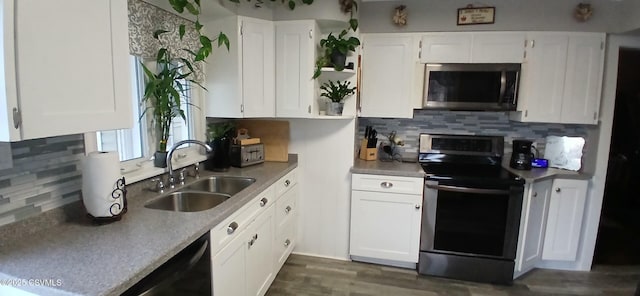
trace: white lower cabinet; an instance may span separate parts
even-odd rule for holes
[[[534,268],[541,259],[545,229],[546,216],[551,192],[552,180],[545,180],[526,185],[524,198],[518,244],[518,249],[514,274],[514,279]]]
[[[294,247],[297,223],[297,182],[295,169],[281,179],[227,219],[211,230],[212,284],[213,296],[258,296],[265,295],[272,282]]]
[[[544,247],[542,255],[542,260],[572,261],[576,261],[585,207],[588,180],[555,179],[553,182],[544,241]]]
[[[418,263],[422,199],[423,178],[353,174],[352,184],[351,213],[350,255],[361,260],[365,257],[369,259],[391,261],[399,263]]]

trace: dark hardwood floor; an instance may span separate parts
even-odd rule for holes
[[[512,286],[503,286],[460,281],[433,277],[420,276],[413,270],[403,269],[371,264],[335,260],[297,255],[291,255],[278,275],[267,293],[268,296],[290,295],[305,296],[347,295],[352,296],[377,295],[393,296],[398,295],[488,295],[633,295],[640,280],[640,266],[595,266],[591,272],[578,272],[547,270],[534,270],[516,280]]]

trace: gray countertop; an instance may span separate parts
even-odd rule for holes
[[[351,170],[352,173],[365,174],[388,175],[395,176],[418,177],[424,177],[425,174],[422,168],[418,163],[392,161],[394,162],[372,161],[365,161],[360,159],[356,159]],[[593,175],[577,172],[552,168],[545,169],[535,168],[529,171],[517,170],[509,167],[508,162],[509,158],[504,156],[502,166],[506,169],[522,178],[527,182],[532,182],[550,178],[588,179]]]
[[[215,208],[199,212],[175,212],[143,208],[145,202],[158,196],[158,193],[145,190],[138,194],[128,197],[128,211],[121,221],[106,225],[96,226],[87,219],[63,223],[20,239],[0,242],[0,279],[47,279],[60,280],[61,285],[54,288],[24,286],[20,288],[30,292],[49,295],[119,295],[215,226],[297,166],[297,158],[293,156],[288,163],[267,162],[263,164],[240,169],[232,168],[227,172],[223,173],[202,172],[202,177],[213,175],[245,176],[255,178],[256,182]]]

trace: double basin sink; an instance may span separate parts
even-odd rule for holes
[[[255,182],[254,178],[225,176],[213,176],[199,180],[176,191],[166,195],[161,196],[146,203],[143,207],[154,209],[181,212],[195,212],[210,209],[222,203]]]

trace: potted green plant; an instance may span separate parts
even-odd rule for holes
[[[235,126],[232,122],[229,121],[225,122],[207,123],[207,141],[213,150],[208,156],[207,160],[205,162],[205,169],[213,171],[228,171],[230,165],[229,151],[230,153],[231,142],[235,132]]]
[[[325,66],[333,66],[335,70],[340,71],[344,70],[346,62],[347,55],[350,51],[354,53],[356,49],[360,44],[360,40],[357,38],[352,36],[347,38],[348,30],[343,30],[336,36],[331,33],[324,39],[320,39],[320,45],[323,50],[321,55],[316,62],[316,69],[313,78],[317,78],[321,73],[321,68]]]
[[[330,100],[327,104],[327,115],[339,116],[343,114],[342,113],[344,105],[344,101],[346,97],[351,95],[355,93],[356,87],[350,87],[351,83],[350,81],[338,81],[335,83],[332,81],[330,79],[328,83],[323,83],[320,88],[322,91],[321,96],[329,99]]]
[[[145,76],[145,88],[142,100],[145,106],[141,119],[146,114],[152,114],[151,122],[155,136],[156,144],[156,151],[154,155],[154,166],[159,167],[166,167],[167,143],[170,136],[171,126],[174,119],[178,117],[187,120],[183,108],[186,102],[182,102],[187,90],[187,82],[196,85],[206,90],[200,83],[193,79],[194,63],[204,61],[213,50],[212,42],[218,40],[218,47],[224,45],[229,49],[229,40],[222,32],[212,40],[200,32],[203,27],[199,22],[200,1],[184,1],[168,0],[176,12],[183,13],[185,10],[196,16],[196,21],[191,25],[181,24],[178,29],[180,41],[185,35],[187,30],[195,30],[201,47],[197,50],[183,49],[190,58],[174,58],[175,53],[170,50],[166,43],[171,41],[160,37],[171,32],[161,29],[153,32],[153,38],[157,40],[160,45],[155,57],[156,69],[151,69],[142,63]]]

